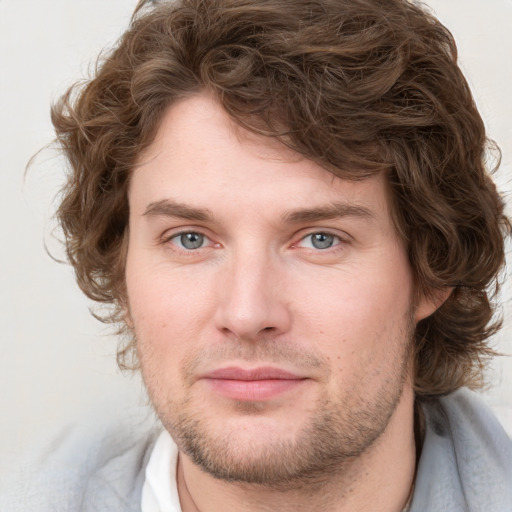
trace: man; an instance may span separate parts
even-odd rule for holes
[[[486,140],[483,124],[457,64],[455,46],[448,31],[420,7],[402,0],[294,0],[185,0],[177,2],[141,3],[130,28],[91,81],[77,91],[71,89],[53,109],[52,120],[72,169],[58,214],[80,287],[92,299],[113,306],[107,319],[120,325],[126,341],[119,349],[120,364],[140,368],[153,405],[164,428],[158,437],[103,444],[94,457],[76,455],[73,479],[39,506],[66,510],[221,511],[243,510],[412,511],[512,510],[512,447],[498,423],[463,387],[479,387],[483,363],[493,354],[485,342],[500,326],[493,319],[492,297],[504,259],[504,239],[511,229],[500,198],[484,166]]]

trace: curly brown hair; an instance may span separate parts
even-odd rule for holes
[[[431,294],[448,287],[454,290],[439,309],[416,326],[415,390],[419,397],[445,394],[462,386],[479,387],[484,363],[493,353],[487,340],[501,326],[494,316],[493,300],[504,259],[504,239],[512,231],[501,200],[484,162],[490,145],[467,83],[458,66],[456,45],[449,31],[422,7],[405,0],[188,0],[156,3],[141,0],[129,27],[114,49],[100,60],[93,78],[70,88],[51,111],[58,141],[71,167],[57,214],[65,236],[67,253],[82,291],[93,300],[113,306],[104,320],[118,323],[127,332],[123,319],[126,296],[124,272],[129,211],[127,191],[136,158],[152,143],[161,119],[170,103],[205,90],[214,95],[232,118],[246,129],[278,140],[343,179],[359,180],[382,171],[388,175],[397,229],[405,241],[419,293]],[[134,340],[127,336],[117,350],[120,365],[136,364]]]

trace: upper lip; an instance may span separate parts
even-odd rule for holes
[[[202,378],[232,380],[249,381],[266,380],[300,380],[305,378],[305,377],[294,374],[280,368],[270,367],[259,367],[252,369],[245,369],[238,367],[231,366],[217,369],[207,373]]]

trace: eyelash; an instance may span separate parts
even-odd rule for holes
[[[310,232],[300,238],[298,242],[292,245],[292,247],[299,247],[299,243],[300,244],[309,238],[311,239],[311,244],[313,247],[305,247],[303,248],[315,252],[326,252],[324,253],[335,251],[340,249],[342,245],[348,241],[339,235],[325,230],[321,230],[317,231]],[[333,245],[324,248],[314,247],[314,243],[312,237],[321,235],[328,237],[332,237],[333,241]]]
[[[167,244],[171,243],[174,247],[174,249],[181,252],[185,254],[190,254],[196,252],[197,250],[205,248],[201,244],[201,246],[194,249],[190,249],[185,247],[181,247],[175,243],[172,242],[173,239],[176,239],[185,235],[198,235],[204,238],[204,241],[208,241],[212,244],[206,247],[211,247],[220,246],[220,244],[216,244],[212,242],[211,238],[207,235],[198,230],[185,230],[166,236],[163,240],[163,244]]]
[[[291,249],[300,248],[316,253],[331,253],[342,249],[348,242],[347,238],[342,237],[338,234],[333,233],[327,230],[319,230],[315,231],[311,231],[301,236],[299,240],[291,245]],[[190,255],[198,251],[198,250],[210,247],[220,247],[220,245],[213,242],[209,236],[199,230],[183,230],[165,237],[162,242],[166,244],[172,243],[174,249],[186,255]],[[202,245],[196,248],[192,248],[180,247],[178,244],[171,241],[185,235],[198,235],[204,238],[203,243],[208,240],[211,245],[204,246]],[[309,238],[316,235],[321,235],[334,238],[333,245],[324,248],[312,247],[300,247],[300,244]],[[312,241],[310,245],[314,245]]]

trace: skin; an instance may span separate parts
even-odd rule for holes
[[[340,179],[273,140],[253,135],[234,125],[213,98],[199,94],[172,105],[165,114],[155,141],[140,159],[129,186],[130,222],[126,272],[128,302],[127,321],[136,336],[143,377],[154,407],[179,447],[178,486],[183,511],[299,510],[352,511],[362,510],[401,511],[410,493],[415,467],[411,341],[414,325],[435,310],[435,304],[424,298],[415,303],[413,278],[404,245],[397,236],[390,214],[388,192],[382,175],[356,183]],[[279,378],[259,378],[270,371],[279,372]]]

